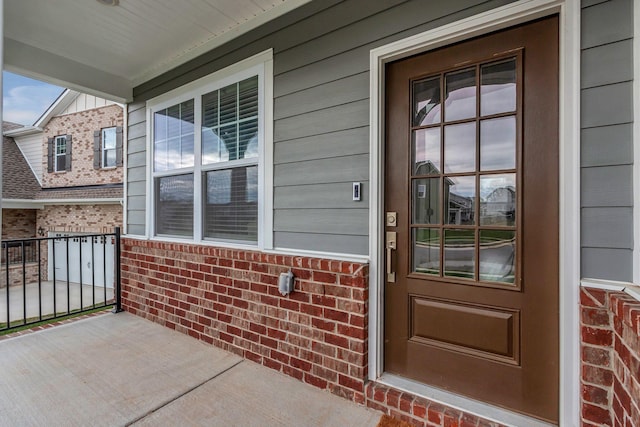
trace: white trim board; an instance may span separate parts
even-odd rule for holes
[[[370,213],[369,248],[371,260],[370,272],[369,323],[369,380],[376,381],[383,373],[383,279],[382,275],[383,255],[381,238],[383,226],[384,157],[383,145],[384,63],[399,59],[557,13],[560,17],[560,193],[560,270],[559,274],[560,314],[560,410],[559,425],[578,426],[580,421],[578,297],[580,237],[579,194],[579,182],[580,54],[580,5],[578,0],[522,0],[374,49],[370,53]],[[513,413],[490,405],[479,407],[467,398],[453,403],[445,396],[442,402],[481,416],[508,424]],[[387,384],[403,387],[386,374]]]
[[[633,110],[633,159],[633,222],[634,226],[633,235],[634,239],[633,254],[633,282],[640,285],[640,184],[640,144],[639,140],[640,136],[640,4],[634,0],[633,7],[634,30],[633,47]]]

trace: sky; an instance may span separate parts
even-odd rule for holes
[[[64,88],[59,87],[4,71],[3,74],[3,120],[25,125],[33,125],[36,121],[57,98],[62,92]]]

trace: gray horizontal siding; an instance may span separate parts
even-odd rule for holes
[[[274,149],[275,164],[290,163],[312,160],[331,158],[335,157],[336,153],[341,153],[343,156],[369,153],[369,126],[360,128],[350,129],[280,142],[275,144]]]
[[[602,126],[625,123],[629,123],[633,121],[633,88],[632,81],[612,84],[582,90],[581,120],[583,128]]]
[[[329,234],[314,234],[312,239],[309,238],[309,233],[280,232],[275,234],[274,239],[274,245],[279,248],[288,249],[300,249],[302,246],[306,250],[328,252],[348,254],[364,254],[368,253],[368,236],[362,236],[343,235]]]
[[[581,130],[581,165],[584,167],[632,164],[633,160],[633,140],[632,136],[633,126],[630,122],[626,124],[598,127],[585,129]]]
[[[366,215],[367,209],[281,209],[275,211],[274,218],[274,231],[280,231],[317,234],[331,234],[365,236],[368,232],[368,222],[360,220],[365,213]]]
[[[369,95],[369,73],[365,72],[338,80],[296,92],[286,96],[281,96],[275,100],[274,112],[276,120],[334,106],[368,99]]]
[[[274,141],[276,142],[343,130],[365,126],[369,124],[369,99],[335,106],[321,110],[282,119],[275,122],[274,131]]]
[[[146,106],[144,102],[137,102],[129,105],[128,112],[127,179],[127,230],[128,234],[137,235],[144,235],[146,226]]]
[[[629,273],[633,268],[633,251],[628,249],[583,248],[581,252],[581,268],[583,277],[619,281],[630,281]]]
[[[582,50],[581,88],[586,88],[629,81],[633,80],[633,39],[628,39],[605,45],[602,45],[588,49]]]
[[[634,37],[633,36],[633,0],[612,0],[610,1],[596,4],[582,9],[581,23],[581,47],[584,49]]]
[[[632,281],[633,219],[633,40],[633,0],[614,0],[608,1],[588,0],[582,2],[581,55],[581,217],[582,277],[627,281]]]
[[[632,181],[633,170],[631,165],[622,165],[618,166],[609,166],[603,167],[583,168],[581,174],[582,189],[581,196],[581,203],[582,207],[629,207],[633,206]]]
[[[633,227],[633,209],[624,207],[603,208],[600,207],[596,208],[582,208],[582,243],[585,247],[600,248],[616,248],[633,249],[633,234],[629,232]]]
[[[278,210],[283,209],[299,209],[303,208],[332,209],[358,209],[362,210],[367,208],[369,199],[368,188],[368,181],[361,182],[362,198],[360,201],[353,201],[352,194],[352,182],[343,182],[327,184],[320,184],[302,185],[283,187],[276,187],[274,198],[276,202],[274,208]],[[365,217],[364,221],[369,221]]]
[[[276,187],[323,183],[330,183],[352,181],[363,181],[368,179],[369,159],[369,154],[364,155],[348,156],[336,158],[313,160],[302,162],[276,165],[274,169],[274,183]]]
[[[135,102],[142,102],[269,48],[274,50],[274,241],[276,247],[336,252],[363,255],[368,254],[369,104],[369,54],[371,49],[511,2],[507,0],[454,0],[426,3],[421,0],[341,0],[312,2],[233,41],[134,89]],[[137,112],[131,123],[131,145],[134,149],[129,156],[130,168],[142,168],[146,159],[142,142],[146,128],[143,113]],[[365,199],[360,202],[351,201],[352,182],[362,182]],[[131,174],[132,187],[141,176],[139,171]]]

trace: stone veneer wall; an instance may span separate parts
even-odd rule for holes
[[[640,302],[624,292],[611,291],[589,288],[581,288],[581,364],[582,420],[583,426],[593,426],[598,425],[631,427],[640,425]]]

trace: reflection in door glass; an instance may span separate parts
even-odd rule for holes
[[[479,254],[480,264],[479,268],[480,280],[486,281],[508,283],[514,283],[515,277],[515,262],[516,256],[515,235],[515,231],[489,230],[480,230]]]
[[[441,132],[440,127],[416,130],[413,134],[414,144],[414,162],[416,175],[437,175],[441,173],[441,149],[440,151],[441,143],[440,138]]]
[[[507,174],[485,175],[480,177],[480,224],[484,225],[515,226],[517,198],[516,200],[516,174]]]
[[[485,171],[507,169],[515,169],[516,165],[516,123],[515,116],[510,116],[494,119],[482,120],[480,126],[480,170]]]
[[[444,178],[444,205],[447,210],[446,223],[460,225],[473,225],[475,221],[474,216],[476,181],[475,176],[456,176]]]
[[[439,188],[440,178],[430,178],[428,179],[415,179],[413,182],[413,224],[438,224],[440,221],[440,201]]]
[[[474,172],[476,169],[476,126],[475,122],[446,126],[444,132],[444,155],[445,173]]]
[[[474,230],[465,230],[454,229],[450,230],[445,230],[444,253],[444,276],[465,278],[470,279],[475,279],[475,234]]]
[[[416,82],[413,85],[413,98],[414,102],[413,121],[413,126],[422,126],[441,122],[441,111],[440,78],[436,77]]]
[[[435,275],[440,275],[440,234],[438,229],[429,229],[421,228],[419,229],[413,229],[413,272]]]
[[[446,122],[471,118],[476,116],[476,73],[475,68],[466,70],[450,73],[445,76],[446,93],[445,106],[444,105]]]
[[[481,75],[481,115],[484,116],[488,115],[515,111],[516,107],[516,67],[515,58],[506,62],[482,66]]]

